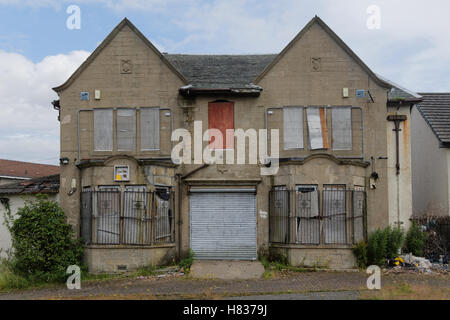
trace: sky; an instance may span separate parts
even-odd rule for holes
[[[450,26],[450,0],[419,0],[319,0],[313,1],[297,0],[76,0],[0,0],[0,158],[54,164],[59,164],[59,124],[56,113],[50,103],[58,97],[51,89],[65,81],[125,16],[162,52],[201,54],[222,54],[279,53],[298,32],[316,15],[322,18],[358,55],[373,71],[413,91],[420,92],[446,92],[450,91]],[[80,10],[80,28],[68,29],[67,22],[74,12],[66,9],[75,4]]]

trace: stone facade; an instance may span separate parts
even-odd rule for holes
[[[159,186],[168,186],[175,192],[176,237],[173,246],[143,248],[130,246],[108,247],[88,247],[86,256],[90,269],[96,272],[106,271],[111,272],[118,271],[118,266],[126,266],[127,270],[148,264],[160,264],[166,262],[168,256],[179,258],[188,254],[190,244],[189,188],[194,186],[208,188],[232,188],[255,187],[257,191],[257,244],[259,253],[269,250],[269,222],[265,213],[269,212],[268,195],[273,186],[282,185],[293,188],[298,184],[316,184],[321,188],[328,184],[345,184],[348,189],[361,188],[367,190],[368,231],[394,224],[397,207],[391,198],[391,163],[387,159],[394,157],[388,120],[387,99],[388,86],[374,76],[316,17],[253,83],[265,89],[257,98],[216,94],[185,97],[179,94],[179,89],[189,82],[126,20],[119,25],[75,74],[63,85],[55,89],[60,96],[61,114],[61,157],[70,158],[70,164],[61,167],[61,204],[76,232],[80,231],[80,191],[87,187],[141,185],[152,191]],[[261,165],[174,165],[170,159],[172,145],[170,135],[173,129],[184,128],[193,133],[195,120],[208,124],[208,103],[219,100],[234,101],[235,129],[279,129],[282,142],[283,122],[278,108],[286,106],[354,106],[361,130],[354,133],[354,149],[347,151],[319,150],[280,150],[280,158],[284,159],[276,176],[260,176]],[[160,151],[117,152],[117,138],[112,152],[97,152],[93,150],[93,108],[114,108],[114,119],[118,108],[135,108],[138,115],[141,107],[160,107]],[[348,268],[354,265],[350,245],[341,247],[290,246],[281,248],[286,251],[292,264],[314,264],[319,260],[332,268]],[[130,169],[130,182],[114,182],[114,165],[128,165]],[[101,91],[101,100],[80,101],[80,92],[89,92],[92,98],[96,89]],[[379,176],[374,189],[368,186],[373,169],[373,159],[377,159],[375,169]],[[354,94],[358,88],[370,92],[372,97],[359,98]],[[405,215],[410,215],[410,197],[401,205]],[[137,147],[139,151],[140,132],[137,120]],[[343,88],[349,88],[350,97],[343,97]],[[409,140],[405,139],[404,151],[409,152]],[[409,170],[408,159],[404,160],[404,170]],[[400,183],[408,185],[408,179]],[[404,192],[411,192],[408,186]]]

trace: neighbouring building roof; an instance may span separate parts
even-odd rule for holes
[[[16,195],[31,194],[56,194],[59,192],[60,180],[60,174],[48,176],[14,183],[0,186],[0,195],[11,195],[18,194]]]
[[[174,54],[166,54],[165,56],[172,65],[189,80],[190,86],[207,89],[252,89],[256,87],[252,83],[277,56],[276,54],[256,55],[196,55]]]
[[[421,93],[423,100],[417,107],[420,113],[428,124],[437,137],[440,143],[444,146],[450,147],[450,93]]]
[[[418,102],[422,101],[422,96],[403,87],[379,75],[376,75],[385,82],[390,84],[392,88],[389,90],[388,94],[388,98],[389,102],[409,102],[411,103]]]
[[[29,179],[47,176],[57,174],[59,174],[60,170],[59,166],[42,164],[31,163],[18,161],[0,159],[0,177],[16,178]]]

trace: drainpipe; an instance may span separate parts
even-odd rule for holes
[[[181,239],[182,231],[181,233],[182,220],[182,216],[181,209],[182,207],[181,203],[182,199],[181,193],[182,179],[182,175],[180,174],[176,174],[178,181],[178,260],[181,261],[181,243],[182,243]]]
[[[399,136],[401,131],[402,131],[400,127],[401,122],[403,122],[407,120],[407,116],[403,115],[392,115],[388,116],[387,121],[394,122],[395,128],[392,130],[395,132],[396,136],[396,173],[397,195],[397,225],[399,229],[401,225],[400,216],[400,168],[401,170],[400,163],[400,149]]]

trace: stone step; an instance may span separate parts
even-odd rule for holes
[[[231,280],[242,280],[259,279],[263,277],[265,269],[261,262],[257,261],[220,261],[200,260],[196,260],[192,265],[190,271],[191,277],[195,279],[208,279]]]

